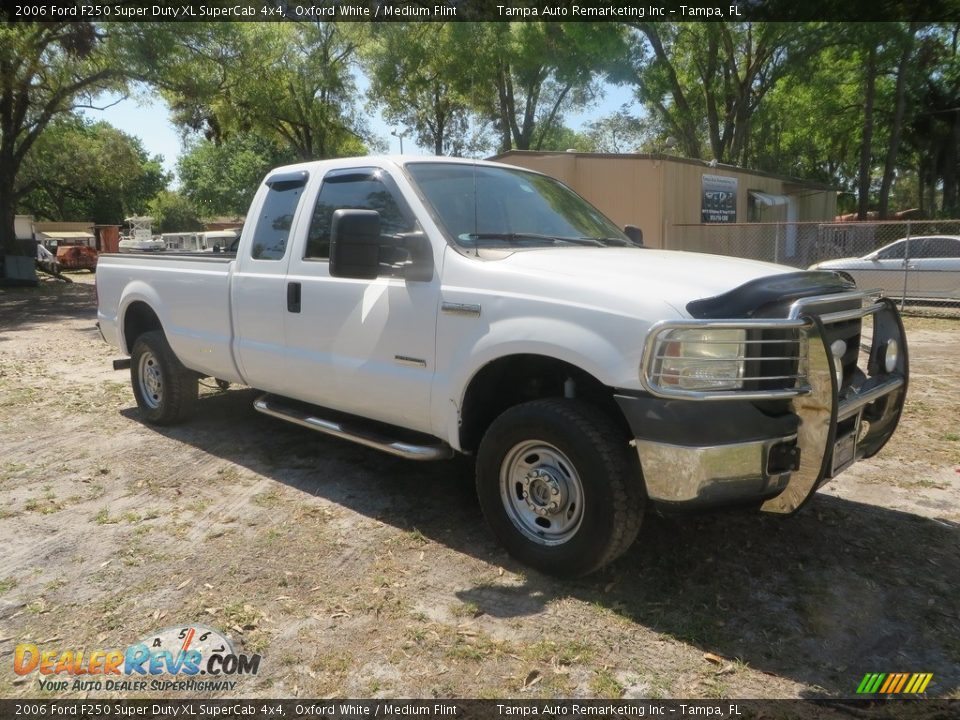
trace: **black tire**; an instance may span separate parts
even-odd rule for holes
[[[170,347],[162,331],[157,330],[143,333],[135,341],[131,355],[131,381],[134,395],[141,413],[148,422],[159,425],[175,424],[189,417],[194,411],[198,395],[198,376],[182,365]]]
[[[495,536],[516,559],[543,572],[560,577],[584,576],[606,565],[629,548],[639,531],[646,500],[639,462],[619,427],[605,414],[594,407],[575,400],[547,399],[524,403],[508,409],[491,424],[480,445],[477,461],[477,490],[482,510]],[[572,501],[579,495],[579,509]]]

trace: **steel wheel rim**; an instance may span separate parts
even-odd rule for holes
[[[515,445],[506,455],[500,469],[500,495],[505,511],[512,524],[527,538],[540,545],[555,546],[569,541],[578,531],[583,519],[584,495],[582,483],[574,465],[559,449],[544,441],[530,440]]]
[[[162,376],[159,363],[155,355],[148,351],[141,355],[138,364],[138,380],[141,396],[148,407],[152,409],[159,408],[163,400],[163,387]]]

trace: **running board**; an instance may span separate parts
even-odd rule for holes
[[[326,419],[313,414],[324,409],[293,401],[273,394],[265,394],[254,401],[254,408],[261,413],[339,438],[347,440],[400,457],[413,460],[439,460],[453,458],[454,452],[450,446],[436,438],[433,443],[424,444],[402,441],[378,432],[370,427],[360,427],[362,420],[358,418],[352,423],[345,419],[341,420]],[[343,414],[332,411],[327,411],[332,415],[339,416]],[[383,428],[390,428],[380,423],[374,423]],[[425,440],[430,438],[423,434]]]

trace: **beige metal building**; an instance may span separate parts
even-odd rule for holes
[[[492,160],[540,171],[560,180],[588,199],[621,227],[630,223],[643,229],[645,244],[651,247],[705,251],[803,264],[803,244],[797,242],[811,224],[833,221],[836,214],[837,189],[821,184],[725,165],[658,154],[613,154],[549,151],[510,151],[496,156]],[[746,242],[757,245],[749,248],[732,247]]]

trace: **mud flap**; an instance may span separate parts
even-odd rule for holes
[[[801,508],[817,490],[828,472],[836,435],[838,406],[837,401],[838,391],[831,355],[826,343],[824,327],[819,318],[813,316],[804,318],[812,324],[807,332],[808,342],[808,383],[811,389],[809,394],[798,396],[791,401],[792,409],[799,419],[797,444],[800,450],[800,468],[792,473],[786,488],[778,495],[763,503],[761,511],[780,514],[792,514]]]

